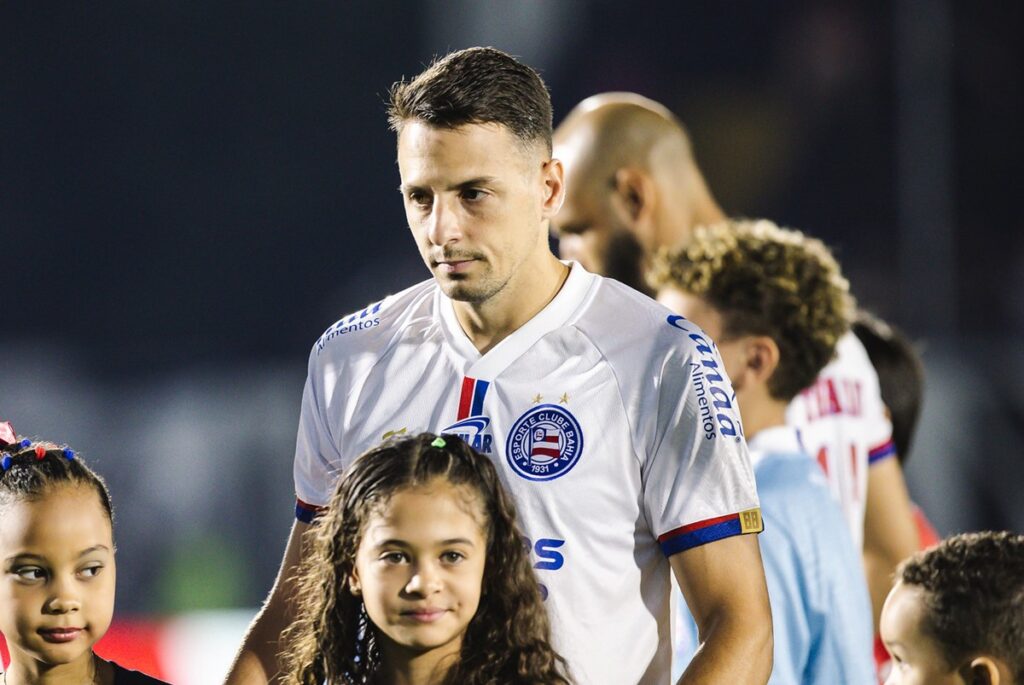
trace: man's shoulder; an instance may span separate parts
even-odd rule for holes
[[[636,361],[646,358],[663,358],[669,355],[697,356],[699,345],[710,346],[710,341],[698,327],[646,295],[613,279],[597,276],[598,282],[586,306],[574,324],[605,356],[613,359],[622,357]]]
[[[431,278],[397,293],[388,296],[340,319],[327,328],[314,345],[312,355],[318,357],[324,354],[349,354],[363,350],[383,352],[389,342],[397,338],[407,328],[419,326],[429,326],[434,319],[434,298],[437,284]]]

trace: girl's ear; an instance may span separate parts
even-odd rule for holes
[[[361,596],[361,585],[358,578],[358,573],[356,569],[353,569],[352,573],[348,579],[349,590],[353,596]]]

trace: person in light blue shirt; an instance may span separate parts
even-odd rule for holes
[[[765,527],[760,540],[773,614],[774,664],[770,684],[870,685],[877,682],[873,664],[871,607],[861,558],[819,465],[802,447],[798,430],[784,425],[788,402],[809,384],[834,355],[837,341],[848,331],[855,305],[836,261],[821,242],[763,221],[730,221],[699,229],[686,246],[657,254],[648,276],[661,302],[679,314],[674,323],[700,345],[717,347],[735,391],[733,398],[709,394],[706,405],[710,413],[737,403],[750,449]],[[680,673],[700,644],[692,618],[679,622],[675,670]],[[724,369],[707,367],[693,370],[695,385],[705,385]],[[675,602],[684,617],[686,605]]]

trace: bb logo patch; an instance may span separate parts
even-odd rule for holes
[[[517,474],[526,479],[536,481],[552,480],[563,475],[573,468],[580,458],[583,447],[583,436],[578,421],[566,408],[551,404],[543,404],[532,408],[520,417],[513,426],[507,439],[506,456],[508,463]]]

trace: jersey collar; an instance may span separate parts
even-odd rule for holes
[[[469,339],[458,322],[452,301],[438,287],[435,292],[435,312],[439,314],[441,328],[458,365],[463,369],[463,375],[479,379],[492,380],[502,372],[546,334],[569,323],[578,313],[590,290],[598,281],[598,277],[588,272],[577,262],[563,261],[570,269],[568,277],[555,297],[539,312],[522,326],[482,356]]]
[[[748,440],[752,464],[755,464],[768,454],[790,454],[806,452],[803,445],[799,430],[786,424],[763,429]]]

